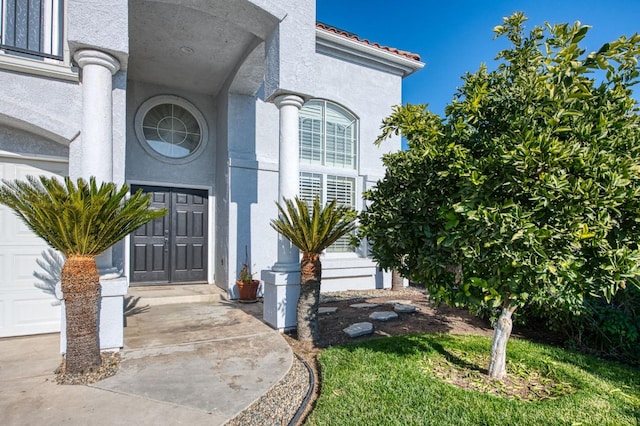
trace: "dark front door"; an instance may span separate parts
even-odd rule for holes
[[[203,282],[207,280],[207,222],[208,202],[207,191],[198,190],[132,185],[132,192],[141,188],[145,193],[151,193],[152,209],[166,208],[168,212],[165,216],[143,226],[131,235],[131,273],[130,278],[132,283],[152,283]]]

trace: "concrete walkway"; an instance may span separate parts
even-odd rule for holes
[[[232,418],[265,393],[288,372],[292,364],[293,354],[281,335],[251,314],[239,309],[236,302],[215,301],[174,304],[137,304],[137,311],[128,317],[120,370],[115,376],[89,386],[55,385],[53,372],[60,363],[58,334],[0,339],[0,424],[5,425],[57,424],[73,425],[220,425]],[[250,308],[258,311],[261,304]]]

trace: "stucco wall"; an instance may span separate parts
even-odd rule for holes
[[[217,101],[218,113],[217,118],[218,124],[217,129],[218,145],[216,161],[215,188],[216,186],[215,233],[215,250],[216,256],[214,262],[215,279],[215,284],[227,290],[229,283],[229,209],[229,175],[227,138],[229,109],[228,102],[228,94],[220,94]]]
[[[113,78],[112,102],[113,122],[113,155],[112,159],[113,163],[113,181],[120,185],[125,183],[125,164],[127,140],[127,106],[126,102],[127,96],[127,75],[126,71],[119,71]]]
[[[67,146],[79,133],[81,129],[81,117],[82,107],[81,88],[78,83],[37,76],[15,73],[0,70],[0,86],[2,90],[2,99],[0,103],[0,125],[5,124],[15,128],[20,128],[54,141]]]
[[[14,154],[19,154],[37,157],[43,157],[68,158],[69,151],[68,147],[49,140],[38,135],[17,129],[0,125],[0,155],[2,151]]]
[[[128,24],[128,0],[91,1],[83,0],[68,0],[66,9],[67,17],[66,23],[68,44],[72,54],[78,49],[87,48],[94,48],[113,54],[121,63],[121,67],[126,69],[129,49]]]
[[[215,100],[211,97],[153,85],[141,82],[129,81],[127,85],[127,126],[126,137],[127,141],[126,154],[126,182],[154,185],[165,185],[175,187],[193,187],[213,189],[214,183],[217,134],[216,136],[217,114]],[[135,133],[134,126],[135,114],[142,103],[151,98],[160,95],[174,95],[185,99],[191,103],[203,114],[208,126],[208,140],[205,148],[194,160],[181,164],[173,164],[169,161],[162,161],[150,155],[142,146],[143,141],[139,141]]]
[[[286,9],[287,14],[273,33],[267,38],[266,43],[267,54],[265,80],[265,97],[270,99],[280,93],[289,93],[308,94],[314,91],[314,79],[310,78],[316,70],[314,66],[315,38],[315,0],[298,0],[294,2],[287,2]],[[263,1],[260,3],[277,3]]]
[[[402,81],[400,75],[383,72],[377,69],[353,62],[349,62],[320,53],[316,54],[316,89],[313,96],[338,103],[349,110],[357,116],[359,121],[359,175],[371,175],[382,177],[384,172],[381,160],[382,153],[400,150],[401,142],[399,137],[395,137],[387,141],[378,148],[372,144],[380,133],[381,121],[390,114],[392,106],[401,103],[401,95]]]
[[[229,161],[229,174],[228,179],[229,203],[221,211],[228,215],[223,232],[229,232],[224,253],[218,250],[218,255],[228,268],[217,268],[224,276],[216,272],[216,281],[227,280],[228,288],[232,289],[237,273],[245,259],[245,245],[248,249],[248,260],[253,271],[269,270],[277,260],[277,235],[268,224],[278,214],[274,203],[278,196],[279,120],[279,111],[273,103],[264,101],[268,94],[262,89],[255,98],[234,94],[229,94],[227,122]],[[365,190],[384,174],[381,159],[382,153],[400,149],[400,139],[396,137],[377,149],[372,145],[379,132],[380,123],[391,111],[392,106],[401,102],[401,75],[353,61],[347,61],[322,53],[314,53],[312,74],[298,74],[297,88],[315,98],[330,100],[353,112],[359,118],[359,146],[358,189]],[[324,290],[382,287],[389,284],[372,261],[357,258],[354,254],[331,254],[322,258],[327,267],[327,281]],[[357,205],[361,208],[363,203],[359,199]],[[217,223],[219,230],[223,224]]]
[[[275,105],[265,103],[253,97],[235,94],[229,94],[228,113],[229,178],[228,231],[228,267],[225,278],[232,290],[239,270],[245,261],[245,246],[248,252],[247,260],[253,272],[259,277],[259,271],[270,268],[276,260],[276,233],[269,227],[269,222],[276,214],[275,202],[278,194],[277,158],[278,154],[278,112]]]

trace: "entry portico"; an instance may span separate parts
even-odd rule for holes
[[[54,161],[66,165],[60,174],[128,184],[151,194],[155,206],[169,208],[168,216],[151,223],[98,259],[104,286],[194,283],[218,285],[232,298],[237,298],[236,276],[246,262],[263,282],[265,321],[279,329],[295,326],[295,303],[299,281],[299,252],[268,225],[277,214],[275,201],[294,197],[336,199],[357,209],[364,208],[360,194],[384,175],[380,157],[387,151],[400,149],[399,137],[379,149],[370,148],[382,120],[401,99],[402,78],[423,67],[417,55],[369,43],[349,33],[315,21],[315,1],[238,0],[233,2],[204,0],[139,0],[104,2],[41,0],[38,4],[60,18],[42,30],[59,39],[61,49],[48,51],[46,46],[21,45],[21,39],[0,45],[0,79],[4,101],[0,105],[0,167],[11,161]],[[366,246],[354,249],[341,240],[323,257],[323,290],[381,288],[390,286],[390,275],[380,270],[367,256]],[[15,334],[16,311],[1,304],[0,336]],[[28,276],[38,269],[36,252],[25,266]],[[0,302],[15,300],[0,293]],[[4,29],[9,24],[3,10]]]

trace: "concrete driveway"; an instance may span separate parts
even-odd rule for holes
[[[250,405],[284,377],[292,365],[293,353],[282,336],[255,317],[240,310],[233,302],[219,301],[148,306],[128,318],[120,370],[115,376],[88,386],[56,385],[53,372],[60,363],[58,334],[0,339],[0,423],[4,425],[133,425],[165,424],[170,425],[221,425]]]

